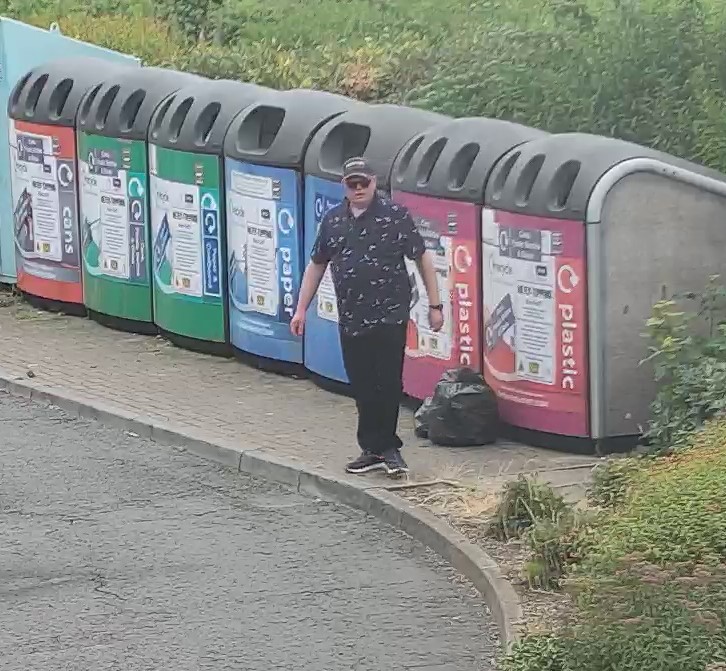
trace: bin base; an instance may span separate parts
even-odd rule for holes
[[[111,329],[123,332],[151,336],[157,335],[159,331],[158,327],[153,323],[127,319],[109,315],[88,309],[88,314],[89,318],[103,326]]]
[[[190,337],[178,334],[159,328],[158,333],[175,346],[179,348],[195,352],[223,358],[231,358],[233,354],[231,346],[227,343],[205,341]]]
[[[265,372],[298,379],[304,379],[308,377],[307,371],[302,364],[278,360],[249,353],[233,347],[233,354],[236,359],[249,366]]]
[[[604,456],[610,454],[626,453],[636,448],[640,442],[640,436],[620,436],[596,440],[590,438],[567,436],[549,433],[503,424],[501,429],[503,437],[515,442],[560,452],[590,456]]]
[[[323,377],[308,370],[308,378],[317,386],[325,391],[350,398],[352,398],[352,390],[349,384]]]
[[[64,314],[77,317],[87,317],[87,310],[85,306],[81,304],[71,303],[40,297],[23,292],[21,292],[22,297],[28,304],[37,309],[49,312]]]

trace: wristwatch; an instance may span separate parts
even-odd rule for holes
[[[443,304],[439,304],[435,305],[429,305],[429,310],[443,311]]]

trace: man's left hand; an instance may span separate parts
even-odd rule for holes
[[[440,331],[443,327],[444,321],[443,311],[440,309],[429,308],[429,324],[432,330],[436,332]]]

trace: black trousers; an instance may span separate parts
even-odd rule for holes
[[[350,382],[358,413],[357,440],[362,451],[381,455],[389,449],[401,449],[402,443],[397,434],[397,428],[402,392],[402,374],[406,339],[407,325],[386,325],[373,327],[361,334],[352,336],[341,333],[340,337],[345,368]]]

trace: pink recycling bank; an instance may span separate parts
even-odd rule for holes
[[[397,193],[394,199],[407,207],[414,215],[427,247],[434,257],[441,299],[444,306],[444,328],[439,332],[433,332],[428,325],[428,301],[423,281],[415,264],[408,262],[409,273],[412,277],[413,297],[405,351],[404,392],[415,398],[423,398],[431,393],[444,370],[459,366],[481,370],[480,322],[481,318],[481,300],[479,286],[480,251],[478,240],[479,223],[477,206],[470,203],[443,200],[415,194]]]
[[[484,350],[481,331],[483,299],[481,288],[482,275],[481,220],[485,186],[494,165],[507,151],[523,142],[542,136],[542,132],[516,124],[492,119],[468,118],[439,124],[412,139],[400,154],[392,170],[393,198],[408,207],[434,259],[439,283],[439,294],[444,306],[444,328],[436,334],[428,325],[428,300],[422,279],[414,263],[408,265],[414,288],[404,366],[404,391],[413,398],[422,399],[432,394],[437,382],[448,368],[467,367],[482,372]]]

